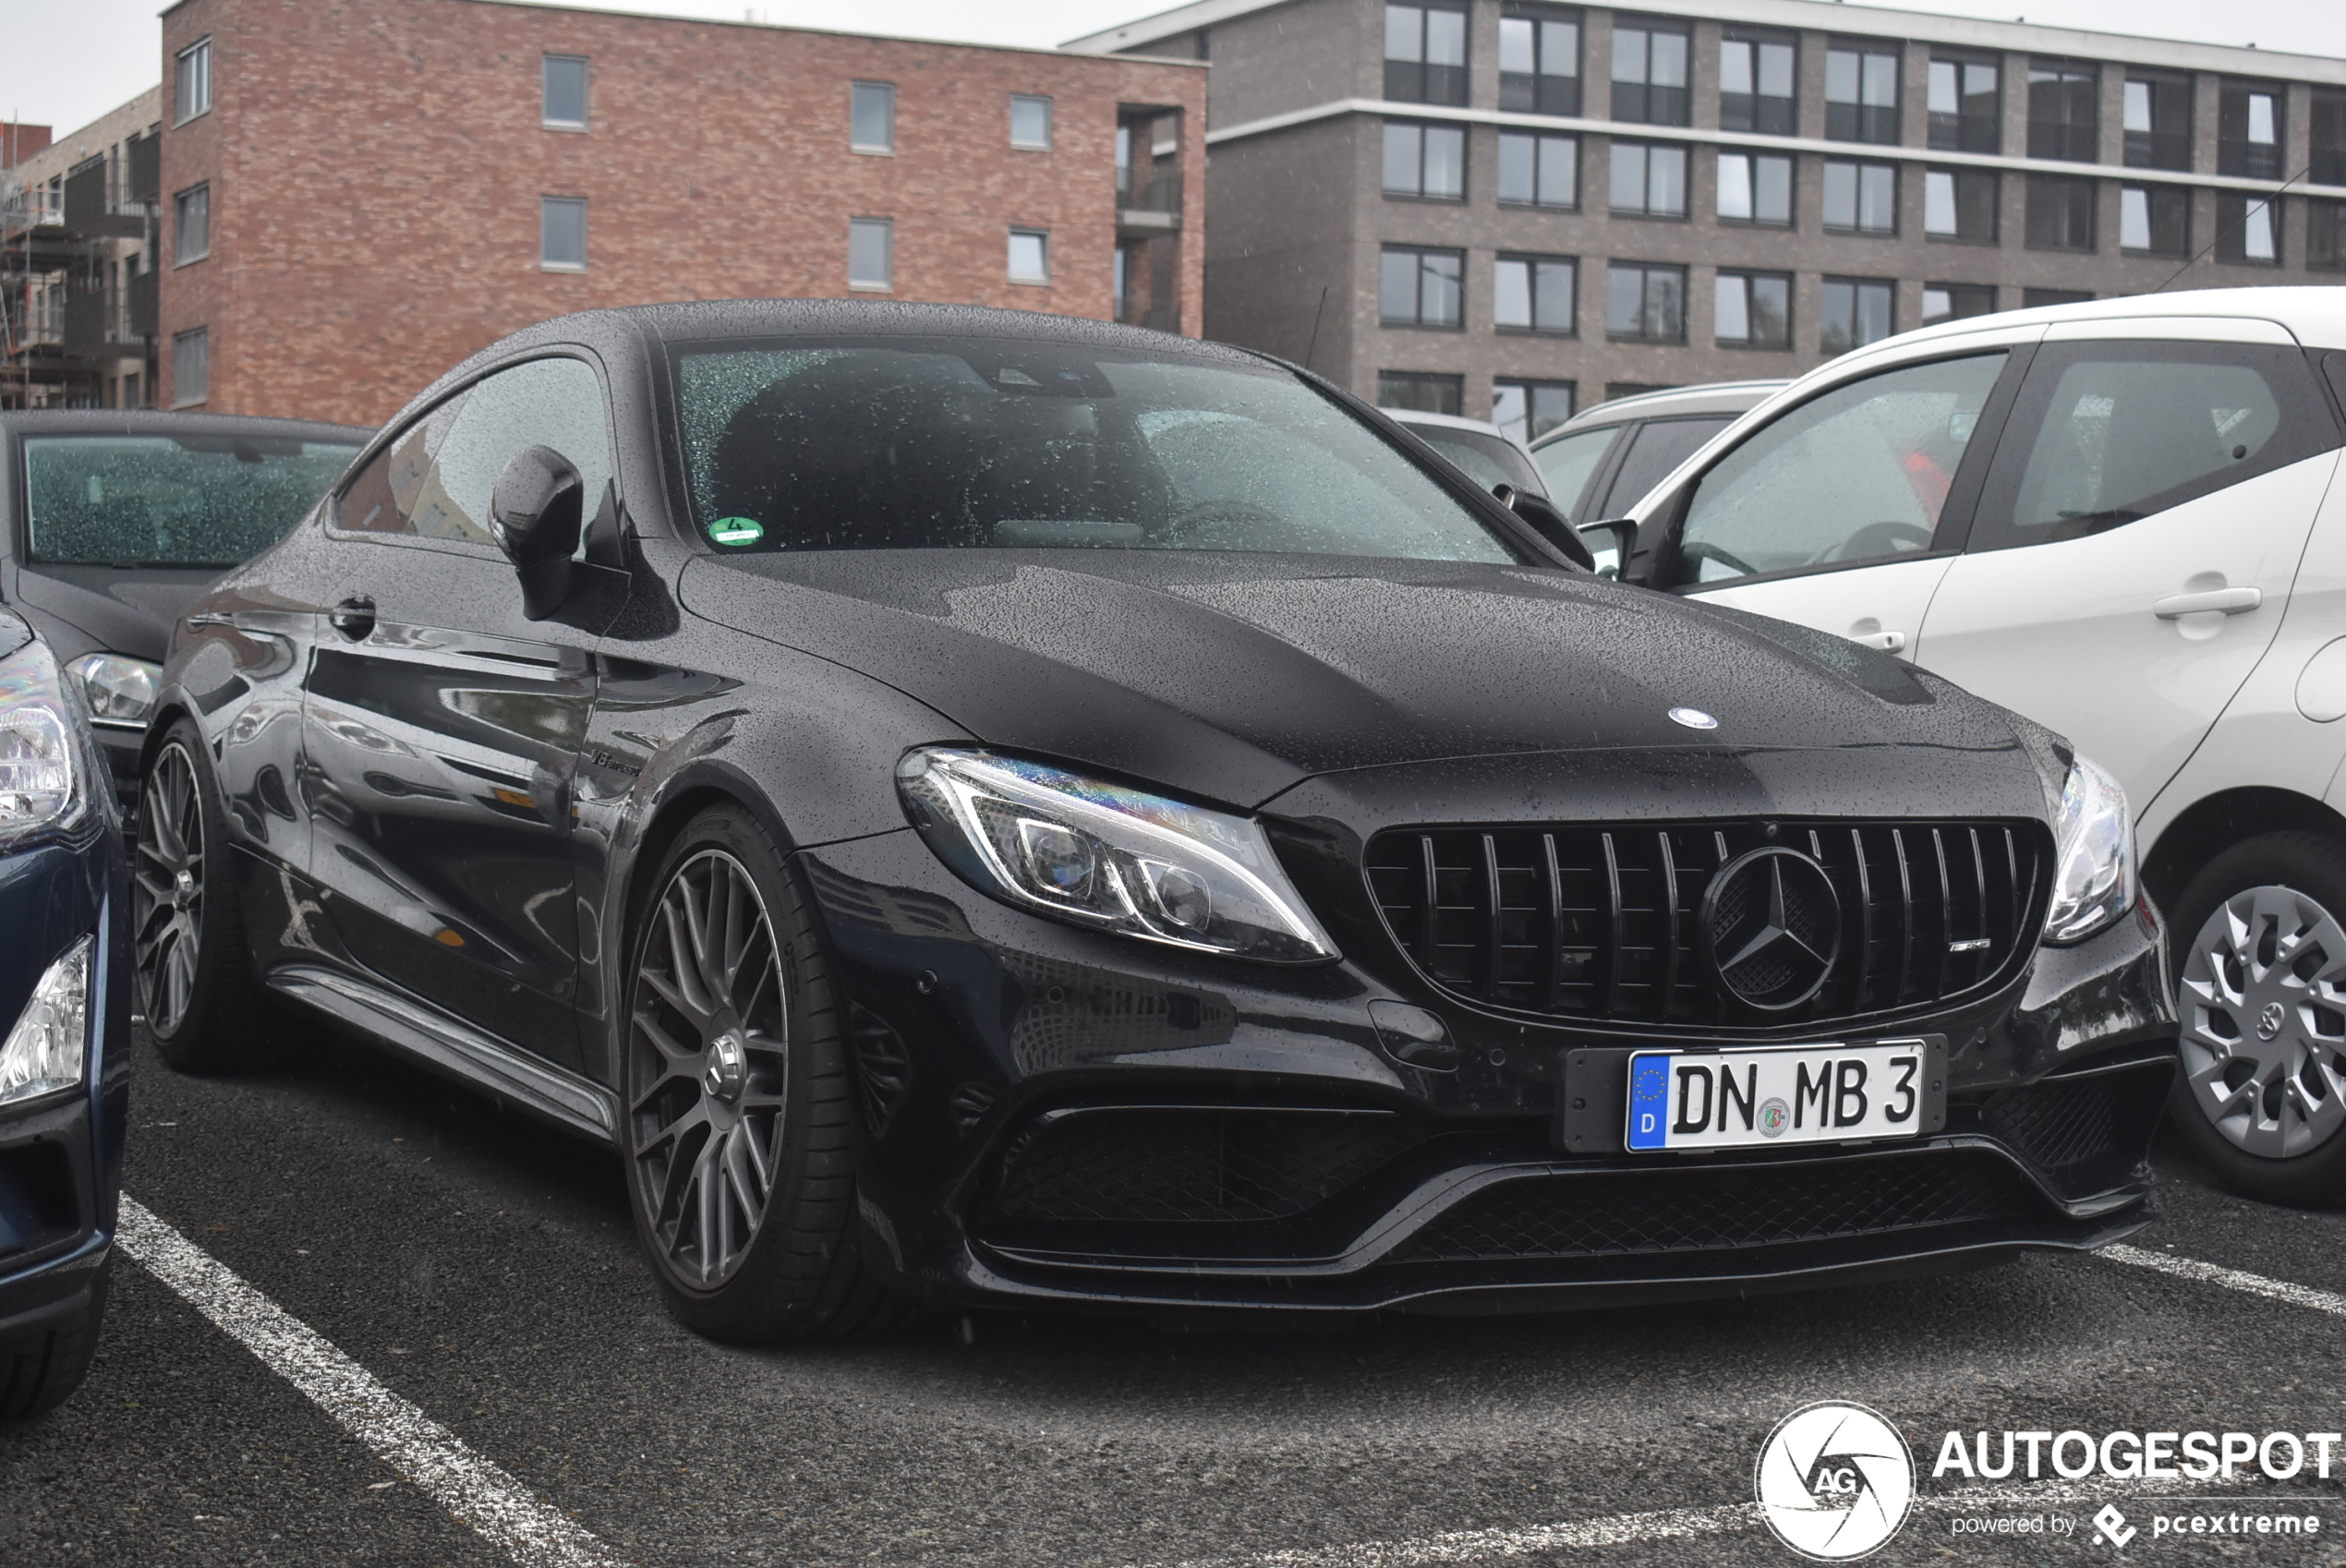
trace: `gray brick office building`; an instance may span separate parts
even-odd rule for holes
[[[2270,283],[2346,283],[2346,61],[1796,0],[1660,0],[1634,10],[1506,0],[1200,0],[1068,44],[1071,50],[1209,59],[1206,334],[1294,357],[1384,403],[1490,417],[1532,433],[1568,411],[1634,388],[1795,374],[1865,342],[1935,320],[2090,296]]]

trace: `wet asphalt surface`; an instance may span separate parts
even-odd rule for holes
[[[2346,1318],[2096,1259],[2048,1258],[1948,1279],[1739,1303],[1511,1320],[1396,1319],[1320,1333],[1182,1334],[1134,1322],[980,1315],[972,1345],[946,1321],[876,1345],[754,1352],[705,1343],[670,1322],[636,1258],[617,1162],[370,1050],[321,1034],[300,1065],[232,1080],[177,1078],[140,1041],[126,1191],[630,1560],[647,1564],[1164,1565],[1350,1547],[1318,1562],[1385,1562],[1374,1544],[1749,1502],[1754,1456],[1778,1419],[1812,1399],[1863,1400],[1903,1429],[1926,1473],[1946,1429],[2346,1429]],[[0,1565],[68,1564],[485,1564],[507,1562],[172,1292],[123,1259],[95,1370],[74,1401],[37,1423],[0,1430]],[[2346,1480],[2229,1490],[2322,1517],[2317,1538],[2134,1539],[2123,1554],[2093,1538],[2090,1501],[1977,1512],[2069,1516],[2076,1537],[1955,1538],[1947,1509],[1920,1509],[1875,1562],[2346,1562]],[[2163,1154],[2165,1215],[2136,1245],[2346,1293],[2346,1213],[2282,1212],[2230,1197],[2172,1152]],[[1799,1561],[1760,1527],[1578,1550],[1470,1550],[1445,1562],[1790,1564]],[[2144,1526],[2151,1507],[2108,1490]]]

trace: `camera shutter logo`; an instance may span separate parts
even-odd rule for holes
[[[1792,1550],[1818,1562],[1846,1562],[1868,1556],[1890,1540],[1903,1526],[1914,1501],[1914,1459],[1902,1435],[1880,1415],[1866,1406],[1844,1402],[1818,1402],[1796,1410],[1776,1427],[1763,1445],[1755,1470],[1755,1490],[1761,1514],[1776,1537]]]

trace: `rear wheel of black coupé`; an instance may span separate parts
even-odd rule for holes
[[[721,1340],[772,1343],[841,1338],[889,1330],[911,1320],[916,1308],[871,1279],[859,1253],[852,1144],[855,1116],[842,1020],[807,902],[770,837],[745,810],[720,805],[692,819],[662,859],[639,918],[627,981],[623,1132],[636,1230],[673,1313],[690,1327]]]
[[[224,1071],[253,1065],[274,1038],[281,1015],[252,972],[236,891],[227,871],[229,850],[224,817],[206,769],[206,749],[195,724],[182,718],[170,728],[146,768],[131,858],[133,952],[138,998],[156,1043],[168,1066],[187,1072]]]

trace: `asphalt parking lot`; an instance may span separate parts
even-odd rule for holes
[[[1401,1319],[1313,1333],[1181,1333],[1137,1323],[995,1317],[937,1321],[888,1343],[778,1353],[707,1344],[670,1322],[637,1261],[615,1161],[365,1048],[324,1037],[300,1064],[241,1080],[189,1080],[164,1070],[141,1036],[125,1194],[158,1220],[142,1251],[168,1275],[174,1232],[340,1352],[490,1474],[512,1478],[557,1529],[500,1536],[492,1502],[449,1508],[144,1264],[123,1259],[98,1364],[79,1396],[42,1421],[0,1433],[0,1564],[973,1564],[1322,1568],[1496,1562],[1796,1562],[1750,1510],[1754,1456],[1776,1422],[1809,1400],[1856,1399],[1888,1415],[1917,1450],[1922,1501],[1878,1562],[2119,1561],[2089,1523],[2096,1509],[2277,1509],[2319,1516],[2316,1538],[2132,1538],[2125,1561],[2346,1562],[2342,1481],[2213,1484],[1933,1482],[1927,1473],[1946,1429],[2336,1430],[2345,1427],[2346,1279],[2346,1213],[2279,1212],[2228,1197],[2172,1154],[2163,1157],[2165,1214],[2138,1248],[2307,1289],[2279,1296],[2107,1258],[2042,1259],[1953,1279],[1704,1307],[1499,1321]],[[2044,1519],[2047,1534],[1956,1535],[1963,1517]]]

